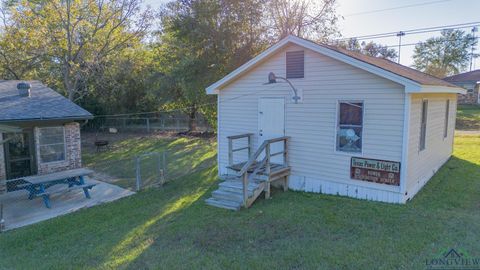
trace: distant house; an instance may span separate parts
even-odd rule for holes
[[[37,81],[25,82],[10,80],[0,80],[0,143],[0,180],[13,179],[36,174],[42,174],[81,167],[81,151],[80,128],[79,122],[92,118],[91,114],[53,90]],[[0,181],[0,194],[8,188],[4,181]]]
[[[285,188],[394,203],[404,203],[415,195],[433,175],[451,156],[455,124],[457,93],[465,93],[464,89],[437,78],[387,60],[367,56],[354,52],[316,43],[293,36],[288,36],[206,89],[207,94],[218,95],[218,163],[219,173],[225,180],[206,202],[212,205],[236,210],[243,206],[249,206],[263,191],[268,198],[271,184],[282,184]]]
[[[444,78],[444,80],[451,83],[464,88],[467,90],[466,94],[459,94],[458,99],[458,104],[480,104],[480,96],[479,92],[480,88],[480,69],[476,70],[459,74]]]

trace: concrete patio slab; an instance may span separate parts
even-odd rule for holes
[[[60,191],[50,196],[51,208],[46,208],[41,197],[32,200],[28,200],[28,192],[24,190],[12,192],[0,196],[0,203],[3,204],[4,210],[5,230],[9,230],[25,226],[77,211],[77,210],[90,207],[112,201],[135,194],[132,191],[110,184],[87,178],[85,182],[98,184],[94,188],[90,190],[91,199],[87,199],[84,194],[82,189],[78,189],[67,191],[65,185],[58,185],[50,188],[49,191]]]

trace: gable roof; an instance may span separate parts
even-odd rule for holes
[[[0,122],[32,121],[35,120],[56,120],[69,119],[76,120],[93,118],[93,115],[74,103],[52,89],[47,87],[38,81],[28,81],[31,85],[31,93],[30,97],[23,97],[18,95],[17,84],[24,81],[8,80],[0,80]]]
[[[455,82],[462,82],[475,83],[475,84],[480,82],[480,69],[472,71],[463,73],[462,73],[444,78],[445,81],[454,83]]]
[[[420,92],[461,93],[465,91],[455,85],[438,78],[388,60],[374,57],[328,45],[320,44],[291,35],[290,35],[272,46],[232,72],[220,80],[206,88],[207,94],[213,94],[218,93],[219,89],[240,76],[285,46],[290,43],[295,44],[348,64],[367,71],[405,86],[405,92]]]

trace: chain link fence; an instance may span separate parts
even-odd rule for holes
[[[97,116],[82,128],[86,131],[97,131],[102,132],[115,130],[113,131],[118,132],[118,131],[125,132],[186,132],[190,130],[190,125],[194,125],[197,132],[213,132],[213,129],[203,115],[200,114],[196,115],[195,119],[190,119],[186,114],[179,114],[163,113],[154,115],[144,116]]]
[[[178,136],[173,134],[119,133],[115,134],[90,132],[92,133],[82,134],[82,164],[95,172],[86,178],[86,184],[94,184],[91,200],[86,200],[83,187],[77,188],[68,186],[63,183],[47,185],[41,196],[30,197],[28,187],[29,183],[20,178],[0,181],[2,189],[0,195],[0,231],[30,224],[59,215],[75,211],[84,207],[114,200],[142,190],[157,188],[190,174],[210,168],[216,164],[216,155],[214,139],[208,137]],[[109,146],[98,150],[95,144],[97,135],[109,142]],[[52,209],[42,200],[42,196],[48,193],[51,197]],[[1,208],[4,208],[3,214]]]
[[[136,155],[131,158],[127,158],[104,161],[98,161],[85,165],[89,168],[95,171],[94,179],[116,185],[129,190],[136,191],[152,188],[160,187],[169,182],[182,177],[210,167],[216,165],[216,158],[214,155],[210,157],[201,157],[201,155],[205,156],[199,146],[186,149],[180,149],[176,151],[146,152]]]

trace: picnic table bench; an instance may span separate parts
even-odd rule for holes
[[[50,195],[54,193],[66,191],[64,189],[51,192],[46,190],[54,185],[63,184],[68,185],[68,190],[77,189],[83,189],[86,198],[90,198],[89,190],[93,188],[96,184],[86,183],[84,177],[93,173],[93,171],[85,168],[78,168],[80,169],[75,169],[42,175],[35,175],[21,178],[27,183],[18,186],[19,188],[27,190],[29,194],[28,198],[31,200],[37,197],[42,197],[46,207],[50,209]]]

